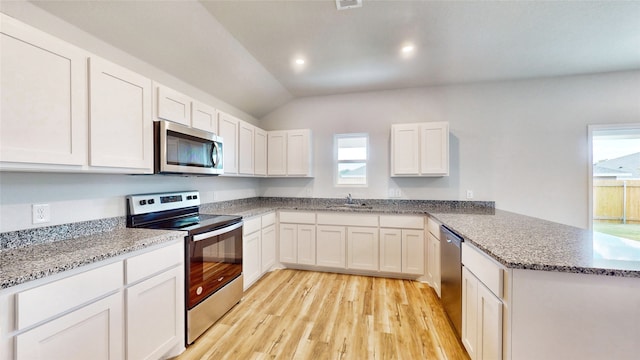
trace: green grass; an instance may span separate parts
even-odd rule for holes
[[[612,235],[628,239],[636,240],[640,241],[640,224],[623,224],[607,223],[603,223],[593,222],[593,230],[595,231]]]

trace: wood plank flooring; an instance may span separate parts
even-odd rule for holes
[[[220,320],[175,360],[216,359],[440,359],[470,359],[457,338],[435,293],[428,285],[413,281],[328,273],[282,269],[267,274],[246,292],[243,300]]]

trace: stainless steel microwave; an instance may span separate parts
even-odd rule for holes
[[[155,159],[154,172],[160,174],[223,175],[223,139],[215,134],[205,131],[166,121],[155,121],[154,126],[154,153]]]

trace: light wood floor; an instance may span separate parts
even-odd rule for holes
[[[453,330],[435,293],[428,285],[412,281],[283,269],[270,272],[246,292],[243,300],[175,360],[210,359],[434,359],[469,359]]]

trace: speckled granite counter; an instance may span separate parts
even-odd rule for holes
[[[616,237],[509,212],[496,210],[494,215],[482,214],[458,214],[451,212],[446,213],[434,211],[429,214],[440,221],[490,256],[509,268],[554,271],[629,277],[640,277],[640,242]]]
[[[359,205],[346,208],[342,199],[265,198],[254,198],[201,205],[201,213],[239,215],[246,218],[282,209],[306,211],[330,211],[390,214],[429,214],[446,225],[499,262],[510,268],[584,273],[625,277],[640,277],[640,242],[630,241],[573,227],[494,209],[494,202],[383,200],[354,200]],[[0,233],[0,290],[32,280],[165,242],[184,237],[184,232],[124,228],[124,217],[6,233]]]
[[[0,234],[0,238],[3,242],[3,247],[0,253],[0,290],[33,280],[44,277],[145,248],[154,245],[183,238],[186,233],[179,231],[170,231],[139,229],[129,229],[124,227],[124,218],[118,218],[115,225],[107,223],[107,228],[101,226],[101,222],[86,222],[70,225],[57,226]],[[30,240],[29,244],[9,244],[10,241],[16,242]],[[61,240],[60,236],[75,237]]]
[[[567,272],[626,277],[640,277],[640,242],[620,238],[522,215],[495,209],[493,202],[386,200],[355,200],[356,203],[365,205],[345,208],[343,199],[264,198],[235,202],[227,202],[203,205],[202,211],[206,213],[225,213],[249,217],[280,209],[307,211],[343,211],[365,213],[404,214],[426,214],[434,217],[499,262],[509,268]]]

